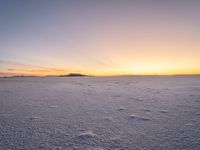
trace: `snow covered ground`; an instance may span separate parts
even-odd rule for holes
[[[0,150],[98,150],[141,150],[145,149],[152,150],[200,150],[200,76],[165,76],[161,77],[157,76],[148,77],[62,77],[48,77],[0,78]]]

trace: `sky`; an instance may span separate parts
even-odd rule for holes
[[[25,75],[58,75],[72,73],[79,73],[91,75],[163,75],[186,74],[200,74],[200,21],[199,17],[200,13],[200,0],[0,0],[0,76]]]

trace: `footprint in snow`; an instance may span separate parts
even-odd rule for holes
[[[51,105],[53,106],[48,106],[48,108],[57,108],[59,106],[57,106]]]
[[[23,106],[32,106],[32,104],[26,104]]]
[[[107,121],[112,121],[114,119],[111,117],[104,117],[104,120]]]
[[[30,116],[29,119],[32,120],[39,119],[39,117],[37,116]]]
[[[144,121],[150,121],[151,119],[146,117],[138,116],[134,114],[129,115],[129,118],[132,119]]]
[[[153,110],[149,109],[142,109],[147,112],[151,112]]]
[[[169,112],[166,110],[160,110],[159,112],[165,114]]]
[[[135,98],[130,98],[136,101],[145,101],[143,99]]]
[[[121,107],[117,108],[117,110],[121,111],[127,109],[124,107]]]
[[[103,148],[97,147],[99,148],[91,147],[84,150],[105,150]]]
[[[114,95],[111,97],[118,98],[122,96],[119,95]]]

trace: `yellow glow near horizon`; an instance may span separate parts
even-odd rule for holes
[[[71,73],[80,73],[90,75],[102,76],[125,75],[166,75],[189,74],[200,74],[200,60],[198,59],[198,55],[190,54],[188,51],[181,53],[177,50],[172,52],[165,50],[164,52],[157,50],[143,50],[147,47],[142,48],[144,49],[140,48],[140,52],[135,53],[133,49],[123,50],[126,52],[121,54],[122,50],[111,50],[105,56],[110,59],[102,59],[105,60],[105,64],[101,65],[94,63],[89,63],[81,67],[82,63],[78,63],[70,68],[64,67],[64,63],[57,67],[56,65],[51,68],[49,68],[25,65],[16,65],[8,67],[8,69],[0,70],[0,72],[7,72],[8,74],[15,75],[21,74],[28,75],[44,76],[49,75],[63,75]]]
[[[131,66],[123,67],[116,69],[97,70],[93,69],[87,71],[87,69],[85,69],[85,72],[81,71],[51,71],[45,70],[41,71],[35,70],[29,71],[31,70],[25,70],[11,71],[7,73],[7,76],[9,76],[9,74],[14,75],[33,75],[37,76],[56,75],[65,75],[71,73],[80,73],[88,75],[102,76],[106,76],[125,75],[171,75],[186,74],[184,75],[200,74],[200,70],[196,68],[178,68],[169,66],[155,65],[139,65],[137,66]],[[6,73],[3,74],[6,75]],[[1,72],[0,74],[1,76]]]

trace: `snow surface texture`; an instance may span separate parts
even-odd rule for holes
[[[0,78],[0,150],[145,150],[200,150],[200,77],[196,76],[178,76],[152,77],[148,77],[81,77],[71,78],[48,77],[38,78],[34,77],[18,78]]]

